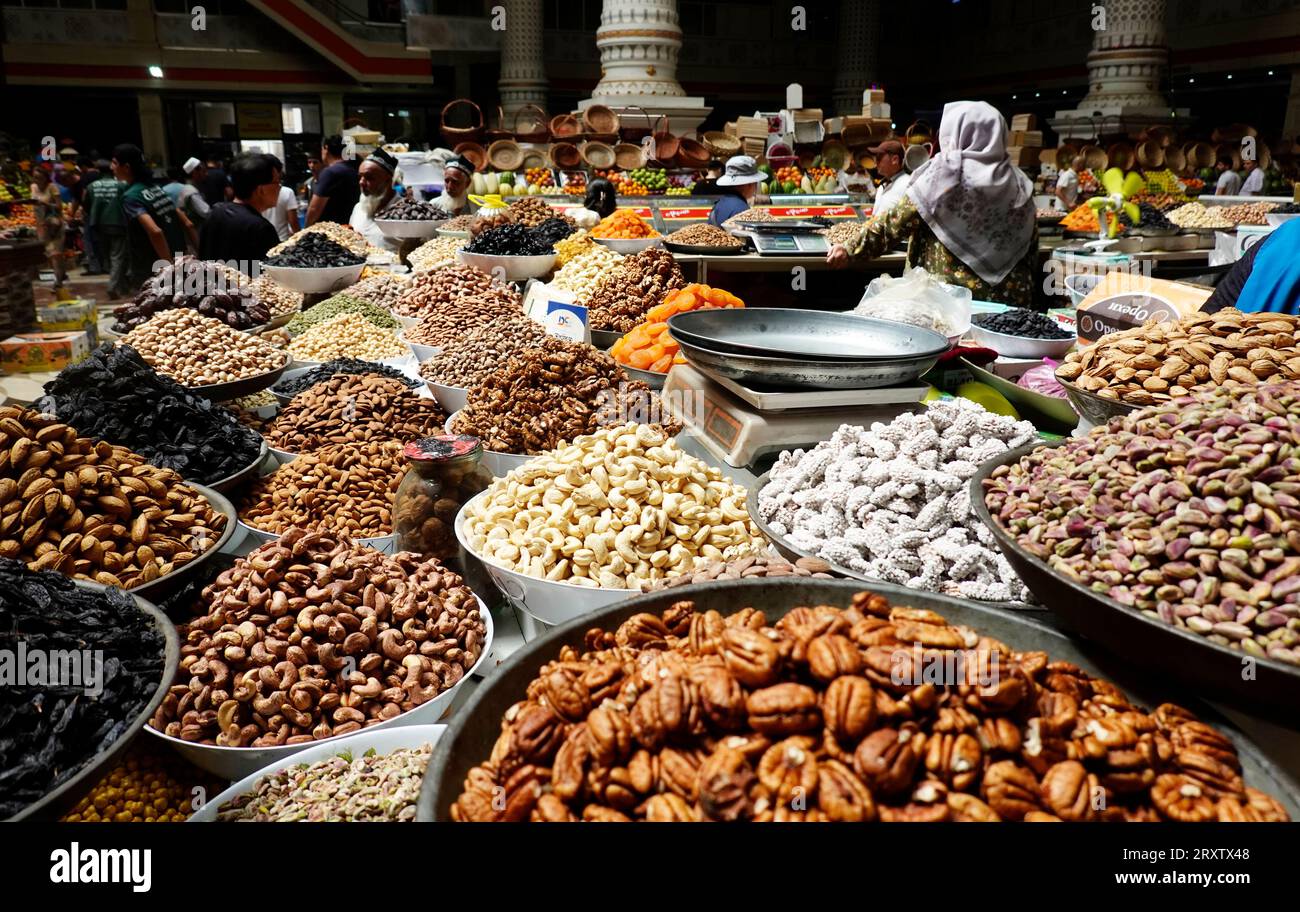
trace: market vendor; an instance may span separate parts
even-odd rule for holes
[[[1233,307],[1245,312],[1264,312],[1300,315],[1300,220],[1289,220],[1251,247],[1223,278],[1201,310],[1210,313]]]
[[[763,173],[758,170],[756,160],[749,156],[740,155],[731,158],[727,161],[724,175],[716,180],[716,185],[723,194],[719,200],[715,203],[708,220],[710,225],[719,226],[750,208],[764,179]]]
[[[430,202],[449,218],[466,213],[469,205],[468,194],[475,166],[463,156],[455,156],[444,163],[444,189],[441,195]]]
[[[884,215],[893,209],[902,199],[906,193],[913,176],[908,173],[904,166],[905,151],[902,143],[896,140],[887,140],[868,150],[876,157],[876,169],[882,180],[877,189],[872,211],[873,216]]]
[[[221,261],[249,275],[254,273],[255,267],[280,240],[275,227],[262,214],[263,210],[274,207],[280,190],[276,166],[278,160],[263,153],[246,153],[235,159],[228,176],[236,199],[213,206],[203,225],[200,237],[199,252],[200,259]]]
[[[382,149],[377,149],[364,160],[359,169],[359,180],[360,197],[351,214],[348,224],[374,246],[396,252],[400,250],[400,239],[386,237],[375,221],[376,216],[393,201],[396,195],[395,184],[398,162],[394,156]]]
[[[852,261],[880,256],[890,248],[907,242],[907,267],[922,267],[945,282],[969,288],[976,299],[1022,306],[1032,303],[1038,248],[1033,188],[1028,178],[1013,165],[1006,151],[1007,125],[998,110],[983,102],[957,102],[946,105],[940,128],[940,152],[914,173],[907,193],[889,213],[873,217],[848,244],[834,244],[826,259],[831,268],[845,268]]]
[[[198,249],[198,237],[193,225],[173,204],[166,193],[152,183],[150,170],[139,147],[129,144],[121,144],[114,149],[111,164],[115,176],[127,185],[121,197],[126,224],[130,261],[129,275],[131,283],[138,286],[152,275],[154,264],[160,261],[170,262],[185,251],[187,236],[194,249]]]

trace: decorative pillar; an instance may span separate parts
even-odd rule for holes
[[[857,115],[861,113],[863,92],[873,83],[878,70],[879,3],[859,0],[842,0],[840,6],[836,80],[833,95],[835,112],[840,115]]]
[[[501,63],[499,86],[502,108],[507,117],[507,128],[513,126],[513,114],[526,104],[536,104],[546,109],[547,83],[543,54],[543,0],[505,0],[505,29],[501,49]]]
[[[642,117],[633,107],[640,107],[652,114],[666,114],[669,118],[671,131],[678,135],[695,130],[710,112],[703,98],[687,96],[677,79],[676,72],[682,39],[675,0],[603,0],[601,23],[596,35],[601,58],[601,79],[588,100],[580,103],[580,110],[597,103],[616,109],[621,116]]]
[[[166,133],[161,95],[153,92],[139,92],[137,96],[137,100],[142,142],[141,147],[146,159],[162,163],[168,161],[167,154]]]
[[[1166,0],[1110,0],[1093,14],[1094,34],[1093,48],[1088,57],[1089,91],[1075,110],[1059,112],[1052,125],[1063,138],[1096,139],[1095,133],[1136,135],[1148,126],[1169,123],[1188,112],[1172,110],[1160,89],[1169,58],[1165,27]]]

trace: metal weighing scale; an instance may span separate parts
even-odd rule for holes
[[[711,374],[690,364],[675,365],[667,376],[662,396],[710,452],[736,469],[748,468],[763,456],[801,447],[807,449],[829,438],[843,424],[867,425],[877,421],[887,422],[915,408],[930,390],[927,384],[917,383],[896,387],[858,390],[785,390],[749,386]]]
[[[814,222],[782,221],[778,222],[741,222],[740,226],[750,237],[759,255],[774,256],[824,256],[831,250],[827,238],[818,232],[825,230],[826,226]]]

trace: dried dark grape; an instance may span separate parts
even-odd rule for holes
[[[278,255],[263,260],[263,265],[297,268],[328,268],[364,264],[364,258],[345,248],[319,232],[306,233]]]
[[[972,322],[988,331],[1025,338],[1044,340],[1063,340],[1073,337],[1054,320],[1043,314],[1021,308],[1013,308],[1000,313],[977,315]]]
[[[540,239],[533,230],[519,224],[507,224],[484,231],[463,249],[470,253],[503,256],[540,256],[554,253],[553,245]]]

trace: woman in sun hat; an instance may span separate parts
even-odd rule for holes
[[[722,226],[725,222],[750,208],[761,184],[765,178],[763,174],[758,170],[756,162],[752,157],[741,155],[730,158],[726,163],[724,175],[716,180],[716,185],[724,194],[714,206],[709,217],[709,223],[715,226]]]

